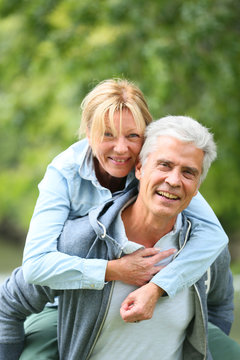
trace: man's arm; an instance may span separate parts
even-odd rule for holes
[[[147,284],[130,293],[121,305],[120,312],[122,319],[126,322],[132,322],[146,320],[151,319],[157,302],[159,298],[163,295],[164,291],[156,285],[151,282]]]
[[[0,360],[4,360],[9,359],[13,360],[18,359],[23,349],[24,337],[24,321],[29,314],[36,312],[40,312],[44,307],[47,302],[53,302],[56,295],[58,295],[56,291],[51,290],[47,287],[37,286],[26,283],[23,277],[22,268],[17,268],[12,274],[10,278],[8,278],[0,288]]]

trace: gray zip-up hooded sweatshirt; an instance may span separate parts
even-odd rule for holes
[[[0,360],[13,360],[18,359],[23,348],[24,334],[23,324],[26,316],[34,312],[40,312],[48,301],[53,302],[55,296],[59,296],[59,321],[58,332],[59,352],[61,360],[85,360],[89,358],[103,326],[111,298],[112,282],[107,283],[102,290],[87,289],[75,290],[54,290],[41,286],[28,284],[24,281],[22,270],[18,267],[0,289]],[[207,321],[210,321],[222,329],[225,333],[229,333],[233,319],[233,294],[232,277],[229,268],[230,258],[227,247],[212,265],[207,278],[207,273],[194,285],[195,291],[195,316],[186,330],[186,337],[183,349],[185,359],[212,359],[207,347]],[[107,203],[102,206],[91,211],[89,215],[75,220],[68,221],[59,240],[59,250],[66,253],[95,261],[102,259],[110,260],[122,257],[122,247],[110,232],[111,225],[119,212],[129,199],[136,195],[136,190],[131,190],[120,197]],[[183,249],[190,236],[191,226],[190,221],[183,217],[183,227],[180,235],[179,246],[179,252]]]

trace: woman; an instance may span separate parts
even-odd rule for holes
[[[142,145],[145,127],[152,121],[147,104],[140,90],[135,86],[125,80],[106,80],[98,85],[87,95],[82,104],[82,113],[81,132],[85,131],[87,137],[73,145],[53,160],[39,186],[40,192],[31,222],[24,251],[23,268],[25,278],[29,282],[48,286],[55,289],[72,289],[87,288],[102,289],[106,280],[111,280],[114,263],[103,264],[102,267],[97,267],[94,261],[66,255],[57,251],[57,241],[66,220],[85,215],[94,207],[118,195],[137,184],[134,174],[134,165]],[[157,272],[162,268],[154,266],[149,270],[146,278],[146,268],[136,273],[137,264],[144,260],[144,256],[151,255],[160,256],[156,249],[145,249],[141,256],[137,254],[130,260],[128,272],[121,271],[118,279],[130,283],[140,286],[155,276],[166,292],[171,296],[184,287],[192,285],[206,270],[220,252],[227,242],[227,238],[219,223],[209,206],[199,194],[186,212],[193,222],[193,232],[189,245],[174,262],[175,270],[168,273],[167,266],[163,271]],[[188,258],[192,251],[199,262],[189,263]],[[172,249],[161,254],[162,258],[171,255]],[[183,262],[188,262],[188,266],[182,266]],[[202,250],[208,248],[207,254]],[[26,359],[23,354],[21,359]]]

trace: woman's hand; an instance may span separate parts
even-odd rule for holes
[[[133,285],[140,286],[147,284],[152,278],[155,274],[159,272],[164,266],[160,266],[154,265],[162,260],[168,257],[176,252],[176,249],[170,249],[165,251],[161,251],[156,248],[148,248],[144,249],[140,249],[136,251],[131,254],[126,255],[119,259],[108,261],[105,278],[106,281],[111,281],[116,280],[121,281],[125,283]]]

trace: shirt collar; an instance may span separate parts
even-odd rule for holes
[[[88,145],[85,151],[85,154],[83,154],[82,162],[79,169],[79,173],[81,178],[88,180],[94,181],[98,181],[96,177],[95,172],[93,158],[92,150],[88,142]]]

